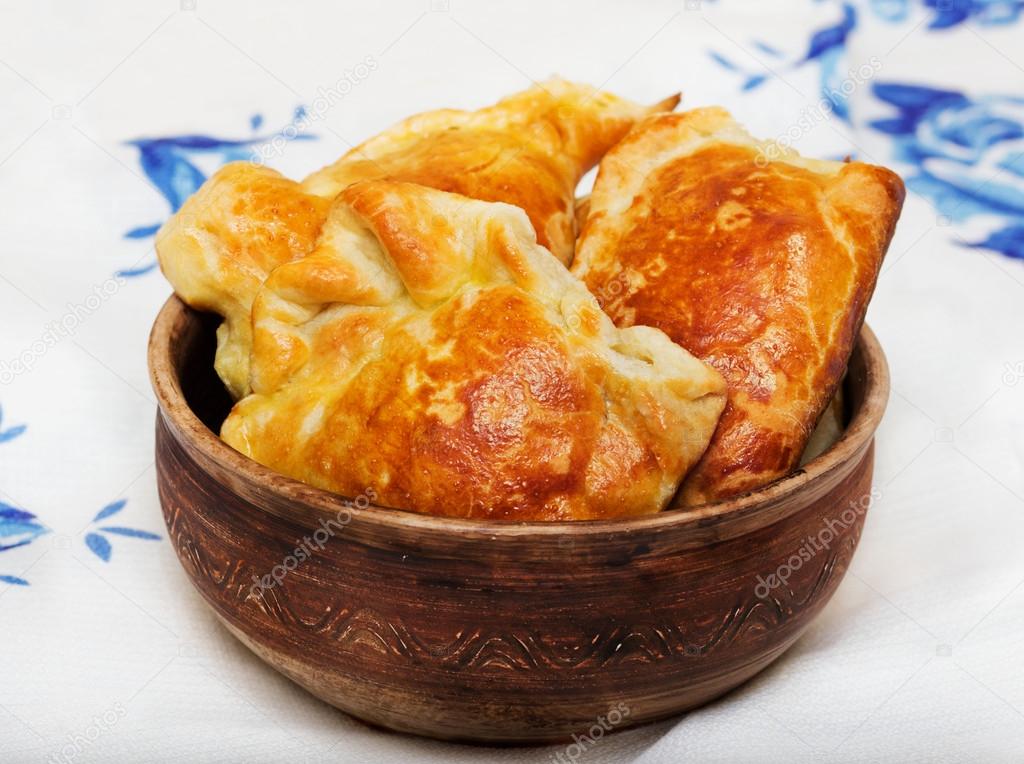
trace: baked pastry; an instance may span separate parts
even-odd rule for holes
[[[181,299],[196,309],[214,312],[225,317],[217,332],[216,371],[235,400],[249,392],[249,360],[251,348],[251,303],[269,272],[278,265],[307,255],[313,249],[331,201],[302,191],[299,184],[270,169],[252,163],[236,162],[219,169],[158,232],[155,245],[162,271]]]
[[[816,161],[751,137],[721,108],[706,108],[646,118],[602,160],[573,268],[619,326],[645,324],[663,329],[672,339],[719,370],[729,384],[729,402],[706,453],[684,482],[678,503],[694,505],[747,492],[775,480],[795,468],[811,432],[842,378],[902,205],[905,190],[899,177],[887,169],[858,162]]]
[[[409,183],[370,180],[344,189],[335,200],[313,254],[275,269],[260,291],[253,306],[252,394],[237,403],[222,426],[221,438],[240,451],[273,469],[319,487],[352,497],[372,488],[381,504],[437,515],[518,520],[559,520],[605,518],[656,512],[670,500],[684,474],[703,452],[725,403],[725,385],[720,375],[651,327],[616,328],[584,287],[537,240],[524,211],[506,204],[483,202]]]
[[[572,260],[576,235],[574,223],[574,191],[580,179],[642,116],[659,111],[671,111],[680,100],[677,94],[649,108],[587,86],[554,78],[478,111],[436,110],[410,117],[346,153],[341,159],[304,179],[305,191],[331,197],[356,181],[384,178],[412,182],[482,200],[506,202],[524,209],[534,226],[538,241],[566,265]]]
[[[225,319],[218,332],[216,370],[235,400],[250,392],[251,304],[257,290],[273,267],[306,256],[312,248],[329,207],[329,199],[355,181],[386,177],[415,182],[485,200],[510,202],[526,209],[542,244],[552,249],[565,264],[571,260],[575,238],[573,191],[580,178],[643,114],[676,107],[678,95],[647,108],[588,87],[555,79],[476,112],[441,110],[414,116],[350,151],[337,162],[308,177],[301,185],[254,163],[232,163],[217,171],[157,235],[156,248],[161,268],[181,298],[193,307],[218,313]]]

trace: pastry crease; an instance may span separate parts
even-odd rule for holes
[[[904,187],[899,177],[887,169],[858,162],[811,161],[776,145],[755,140],[721,108],[705,108],[677,114],[654,115],[643,120],[601,162],[573,267],[618,326],[644,324],[663,329],[673,340],[720,371],[729,384],[729,402],[706,453],[684,482],[677,502],[692,506],[745,493],[778,479],[796,468],[806,443],[842,378],[903,203]]]
[[[651,327],[616,328],[584,286],[536,241],[528,216],[511,205],[478,201],[409,183],[370,181],[347,187],[336,198],[312,255],[276,268],[254,302],[253,393],[237,403],[222,428],[222,437],[235,448],[272,468],[316,486],[354,497],[371,487],[385,505],[438,515],[515,520],[580,520],[644,514],[662,510],[706,446],[726,400],[722,377]]]

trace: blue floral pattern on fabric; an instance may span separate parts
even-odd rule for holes
[[[131,140],[126,143],[138,150],[140,165],[147,178],[168,202],[170,215],[176,213],[188,198],[204,183],[207,177],[196,165],[194,160],[201,155],[213,155],[219,164],[252,159],[255,147],[275,140],[310,140],[316,137],[287,129],[272,135],[258,135],[245,139],[225,139],[199,134],[192,134]],[[144,239],[154,236],[164,221],[133,227],[123,235],[128,239]],[[143,275],[155,269],[158,263],[154,257],[141,264],[117,271],[116,275],[122,277],[134,277]],[[263,125],[263,117],[256,113],[249,120],[252,131],[258,130]],[[293,123],[305,117],[305,110],[301,107],[296,109]]]
[[[932,201],[939,213],[954,223],[980,215],[997,216],[1001,226],[982,241],[972,242],[969,246],[994,250],[1014,258],[1024,258],[1024,98],[994,95],[972,98],[959,91],[896,83],[876,83],[873,88],[874,96],[896,108],[896,115],[870,122],[872,128],[892,136],[895,158],[914,168],[905,178],[909,187]]]
[[[0,501],[0,552],[28,545],[38,537],[46,533],[50,530],[37,521],[36,516],[29,512]],[[28,427],[23,424],[8,427],[4,427],[2,406],[0,406],[0,443],[11,441],[24,433]],[[13,585],[28,586],[29,582],[19,576],[7,574],[0,574],[0,583]]]
[[[49,532],[48,528],[37,521],[36,516],[30,512],[13,506],[0,501],[0,552],[22,547],[31,543],[37,538]],[[29,582],[20,576],[5,574],[0,574],[0,582],[13,585],[28,586]]]
[[[118,513],[125,507],[127,500],[123,499],[111,503],[102,508],[93,519],[92,524],[95,528],[86,534],[84,541],[88,549],[104,562],[109,562],[113,552],[112,544],[107,535],[111,535],[147,540],[160,540],[160,536],[152,532],[121,526],[103,525],[96,528],[96,524]]]
[[[49,532],[45,526],[37,522],[34,514],[0,501],[0,552],[30,544],[35,538]]]
[[[4,415],[2,406],[0,406],[0,443],[10,441],[24,433],[27,428],[24,424],[4,428]]]
[[[934,30],[946,29],[969,22],[974,22],[983,26],[1005,25],[1016,22],[1019,18],[1024,7],[1024,0],[924,0],[923,6],[931,12],[928,28]],[[889,22],[902,22],[908,18],[913,5],[912,0],[871,0],[870,5],[875,15]]]
[[[819,71],[819,86],[822,98],[836,115],[849,122],[847,95],[842,86],[840,65],[848,37],[857,26],[857,11],[851,3],[842,3],[841,8],[841,17],[834,23],[810,32],[803,52],[787,61],[785,54],[775,46],[763,41],[753,41],[753,47],[776,61],[782,71],[798,70],[810,64],[817,64]],[[748,91],[759,87],[771,78],[766,73],[746,71],[730,59],[712,50],[710,54],[713,61],[727,70],[739,73],[745,77],[740,89]]]

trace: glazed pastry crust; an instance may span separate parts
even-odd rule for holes
[[[196,309],[218,313],[225,319],[217,331],[218,348],[214,367],[235,400],[249,392],[249,361],[251,346],[251,303],[270,271],[278,265],[306,256],[313,249],[331,202],[300,190],[299,184],[270,169],[246,162],[235,162],[220,168],[158,232],[155,244],[161,269],[181,299]]]
[[[221,429],[224,440],[253,459],[308,483],[352,497],[372,488],[382,504],[436,515],[517,520],[560,520],[606,518],[655,512],[663,508],[706,446],[726,400],[722,376],[649,327],[617,329],[578,280],[540,245],[524,212],[507,204],[481,202],[407,183],[372,181],[345,188],[335,201],[313,254],[275,269],[254,302],[253,394],[238,402]]]
[[[755,141],[721,108],[708,108],[644,119],[601,163],[573,268],[619,326],[645,324],[663,329],[672,339],[719,370],[729,384],[729,402],[707,451],[685,481],[677,503],[695,505],[744,493],[780,478],[795,468],[811,433],[842,377],[902,205],[905,190],[899,177],[885,168],[865,164],[808,160],[772,144]]]
[[[676,106],[678,95],[648,108],[580,84],[554,79],[475,112],[440,110],[411,117],[361,145],[299,184],[261,165],[233,163],[215,173],[157,235],[156,248],[161,268],[179,296],[193,307],[218,313],[226,319],[219,330],[215,369],[236,401],[250,392],[251,304],[258,289],[274,267],[304,257],[312,250],[333,197],[350,184],[367,179],[388,178],[414,182],[484,200],[509,202],[526,210],[541,242],[568,264],[575,243],[574,190],[579,179],[642,115]]]
[[[349,151],[341,159],[304,179],[303,188],[308,192],[332,197],[354,182],[373,179],[389,179],[415,183],[485,201],[505,202],[525,209],[535,229],[538,241],[566,265],[572,260],[575,240],[574,191],[581,177],[644,115],[675,108],[680,98],[677,94],[649,108],[587,86],[554,78],[477,111],[437,110],[410,117]]]

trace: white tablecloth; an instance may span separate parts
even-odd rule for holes
[[[910,194],[868,317],[891,362],[895,390],[878,438],[876,501],[850,572],[824,613],[786,658],[731,696],[684,717],[607,737],[577,759],[588,762],[1024,761],[1024,299],[1024,103],[1024,24],[1018,2],[757,2],[694,0],[649,3],[428,0],[383,3],[183,2],[35,3],[4,0],[0,14],[0,220],[0,761],[437,761],[550,762],[562,748],[492,750],[443,744],[371,730],[314,699],[255,659],[216,623],[182,573],[161,524],[153,465],[153,401],[145,365],[145,342],[152,319],[170,290],[153,264],[151,231],[211,168],[292,125],[297,106],[307,108],[301,136],[274,148],[271,165],[301,176],[408,113],[443,106],[475,108],[556,72],[650,103],[681,88],[687,105],[724,104],[761,137],[783,137],[807,153],[892,163],[910,182]]]

